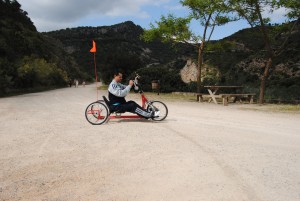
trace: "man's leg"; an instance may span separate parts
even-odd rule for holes
[[[152,117],[153,116],[152,113],[150,113],[145,110],[136,103],[137,102],[131,101],[129,101],[124,104],[120,105],[119,108],[121,111],[134,113],[142,117],[147,118],[147,119]]]

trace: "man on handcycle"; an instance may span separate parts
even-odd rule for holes
[[[134,84],[133,80],[130,80],[128,86],[121,84],[122,78],[122,73],[118,71],[117,70],[114,74],[114,78],[110,84],[108,90],[108,95],[110,103],[110,106],[113,111],[117,111],[121,113],[125,112],[129,112],[134,113],[138,115],[147,119],[156,117],[159,115],[159,111],[155,112],[154,111],[150,112],[149,112],[144,109],[134,101],[128,101],[128,103],[125,99],[125,97],[130,91],[130,90]]]

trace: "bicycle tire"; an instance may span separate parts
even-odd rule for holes
[[[97,101],[88,105],[85,111],[85,116],[87,121],[93,125],[100,125],[106,122],[110,114],[109,115],[109,111],[106,105],[103,103],[99,101]]]
[[[160,116],[152,118],[152,120],[157,121],[161,121],[165,119],[167,117],[168,113],[168,109],[167,107],[163,102],[159,101],[152,101],[148,104],[147,109],[147,111],[152,111],[152,108],[153,106],[156,111],[158,109],[160,112]]]

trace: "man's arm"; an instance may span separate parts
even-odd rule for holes
[[[118,97],[124,97],[129,93],[131,88],[133,84],[134,83],[130,83],[133,81],[129,82],[129,85],[127,86],[124,85],[121,87],[123,88],[123,86],[126,88],[123,89],[120,89],[117,84],[113,84],[112,82],[109,86],[108,91],[114,95]]]
[[[124,85],[120,83],[118,84],[123,88],[121,89],[125,89],[128,85]]]

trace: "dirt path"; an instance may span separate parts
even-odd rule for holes
[[[224,107],[220,105],[186,102],[166,101],[169,108],[169,117],[159,124],[151,121],[127,120],[114,120],[105,125],[93,126],[86,121],[84,115],[85,107],[95,99],[95,91],[92,85],[85,88],[69,88],[0,99],[0,200],[27,200],[62,201],[66,200],[117,201],[256,201],[300,201],[300,115],[242,110],[237,104]],[[130,95],[129,99],[133,98],[139,102],[136,95]]]

